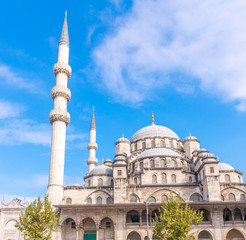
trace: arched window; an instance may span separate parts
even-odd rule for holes
[[[166,195],[162,195],[161,199],[162,203],[164,200],[164,202],[168,202],[168,196]]]
[[[142,149],[145,150],[146,148],[146,143],[144,142],[142,142]]]
[[[176,176],[177,175],[173,174],[172,173],[171,178],[172,183],[176,183]]]
[[[162,168],[166,167],[166,160],[165,159],[161,159],[161,166]]]
[[[130,202],[133,203],[137,203],[137,196],[133,194],[130,196]]]
[[[151,215],[151,217],[152,223],[156,218],[157,216],[158,220],[159,222],[160,220],[160,214],[159,210],[154,210]],[[154,237],[153,240],[155,239]]]
[[[192,177],[190,175],[189,180],[189,182],[192,183]]]
[[[109,204],[113,204],[113,199],[110,197],[108,197],[106,201],[108,205]]]
[[[241,182],[241,178],[242,177],[238,176],[238,182]]]
[[[157,184],[157,177],[158,176],[154,175],[152,177],[152,182],[153,184]]]
[[[100,178],[98,180],[98,186],[103,186],[103,180],[104,179]]]
[[[160,143],[160,147],[162,147],[163,149],[164,145],[164,140],[161,140]]]
[[[137,211],[133,210],[132,210],[128,212],[126,216],[126,223],[134,223],[139,222],[140,216],[139,218],[139,213]]]
[[[135,145],[135,151],[137,151],[137,143],[135,143],[134,147]]]
[[[135,176],[134,180],[134,184],[137,184],[137,178]]]
[[[191,195],[190,200],[192,202],[200,202],[202,199],[201,195],[197,193],[195,193]]]
[[[200,232],[198,236],[198,240],[213,240],[212,236],[211,235],[208,231],[204,230]]]
[[[236,199],[235,200],[235,195],[232,193],[230,193],[229,196],[229,201],[235,201]]]
[[[114,180],[112,178],[111,180],[111,186],[115,185],[114,184]]]
[[[157,200],[153,197],[150,197],[148,202],[155,203],[156,201]]]
[[[150,166],[151,168],[155,168],[155,161],[153,160],[150,161]]]
[[[177,168],[177,163],[175,159],[172,159],[171,162],[171,167],[175,168],[176,166]]]
[[[66,204],[72,204],[72,199],[68,197],[66,200]]]
[[[92,186],[91,185],[91,180],[88,180],[88,187]]]
[[[232,221],[232,215],[231,211],[227,208],[226,207],[223,211],[223,217],[224,221]]]
[[[97,204],[102,204],[102,198],[100,196],[96,198],[98,199],[96,200]]]
[[[162,173],[162,183],[165,184],[167,183],[167,178],[165,173]]]
[[[240,201],[245,201],[245,196],[246,195],[242,194],[240,196]]]
[[[140,170],[143,171],[144,170],[143,163],[142,161],[140,164]]]
[[[153,139],[151,142],[151,148],[154,148],[155,146],[155,141]]]
[[[234,220],[237,221],[242,221],[242,214],[240,209],[238,208],[237,207],[234,211]]]
[[[173,148],[173,144],[172,140],[169,140],[169,147],[172,148]]]
[[[208,210],[204,209],[201,209],[198,211],[203,212],[203,220],[201,221],[205,222],[203,221],[207,222],[205,221],[211,221],[210,214]]]
[[[227,173],[225,176],[225,181],[226,183],[230,183],[231,181],[230,177]]]
[[[87,204],[92,204],[92,199],[90,198],[87,199]]]

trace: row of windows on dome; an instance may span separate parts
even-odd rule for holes
[[[96,186],[100,187],[105,186],[109,186],[105,184],[104,183],[104,182],[102,178],[99,178],[97,181],[97,185]],[[93,185],[91,181],[92,180],[88,180],[87,182],[87,186],[90,187],[94,186]],[[114,183],[113,178],[110,182],[110,186],[113,186]]]
[[[179,165],[177,161],[175,158],[173,158],[167,161],[166,157],[161,159],[150,159],[150,160],[133,163],[132,163],[131,167],[133,173],[136,169],[137,170],[143,171],[145,169],[143,168],[148,168],[148,167],[152,169],[155,168],[173,168],[182,167],[183,169],[190,170],[188,165],[186,161],[181,160]],[[139,166],[139,170],[138,168]]]
[[[169,183],[167,180],[167,175],[166,173],[162,173],[161,176],[161,181],[162,182],[158,181],[157,175],[152,175],[152,184],[165,184]],[[171,176],[171,180],[170,184],[171,182],[173,184],[177,182],[177,179],[175,174],[172,174]],[[134,184],[141,184],[141,178],[139,177],[134,177]],[[192,177],[190,177],[189,180],[190,181],[192,182]]]
[[[137,143],[133,143],[131,146],[132,151],[143,150],[151,148],[159,147],[164,148],[176,148],[181,149],[182,147],[180,143],[175,140],[169,139],[157,141],[153,139],[150,142],[146,141],[140,141]]]

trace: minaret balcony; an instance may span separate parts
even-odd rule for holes
[[[70,121],[70,114],[67,112],[63,110],[59,110],[57,109],[55,110],[51,110],[49,116],[49,120],[51,124],[56,121],[61,121],[66,123],[66,125],[68,125]]]
[[[89,151],[91,149],[97,150],[97,146],[98,147],[96,143],[88,143],[87,147]]]
[[[54,65],[53,69],[55,76],[59,73],[64,73],[66,74],[69,79],[71,75],[71,71],[72,71],[70,66],[67,63],[63,62],[58,62]]]
[[[71,92],[68,88],[61,86],[56,86],[52,88],[51,92],[51,96],[53,100],[57,97],[60,96],[66,98],[67,102],[69,102],[71,98]]]

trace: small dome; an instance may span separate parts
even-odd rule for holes
[[[143,152],[138,156],[136,160],[137,160],[149,157],[167,156],[176,157],[182,157],[181,155],[174,151],[170,149],[164,148],[152,148],[154,149],[150,149]]]
[[[230,171],[235,170],[232,166],[226,163],[221,163],[221,161],[218,165],[219,169],[219,171]]]
[[[179,138],[176,133],[172,131],[172,130],[166,127],[158,125],[151,125],[146,127],[145,127],[141,129],[134,134],[131,139],[131,142],[134,142],[141,139],[159,137],[163,138],[165,137],[170,138],[174,138],[178,140],[179,140]]]
[[[198,151],[200,152],[209,152],[207,149],[203,148]]]
[[[77,181],[76,183],[71,186],[80,187],[81,187],[81,186]]]
[[[190,136],[186,137],[184,141],[193,140],[199,140],[194,136]]]
[[[130,143],[131,142],[127,139],[128,138],[123,137],[119,138],[116,142],[116,144],[122,142],[126,142]]]
[[[89,172],[88,176],[97,175],[111,175],[111,176],[113,175],[113,171],[112,168],[109,167],[105,165],[98,165],[100,166],[96,166],[93,170]]]
[[[103,162],[106,163],[111,163],[113,162],[109,159],[107,159]]]

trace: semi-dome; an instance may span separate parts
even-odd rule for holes
[[[232,166],[226,163],[221,163],[221,161],[218,165],[219,169],[219,171],[230,171],[235,170]]]
[[[105,165],[99,165],[101,166],[96,166],[93,170],[89,172],[88,176],[97,175],[111,175],[111,176],[113,175],[113,171],[112,168],[109,167]]]
[[[134,134],[131,139],[131,142],[133,142],[137,141],[141,139],[157,137],[165,138],[164,137],[170,138],[174,138],[178,140],[179,140],[179,138],[175,132],[174,132],[170,129],[166,127],[158,125],[151,125],[146,127],[145,127],[141,129]]]
[[[181,155],[174,151],[170,149],[164,148],[152,148],[154,149],[150,149],[143,152],[138,156],[136,160],[139,160],[144,158],[153,157],[165,156],[176,157],[182,157]]]

